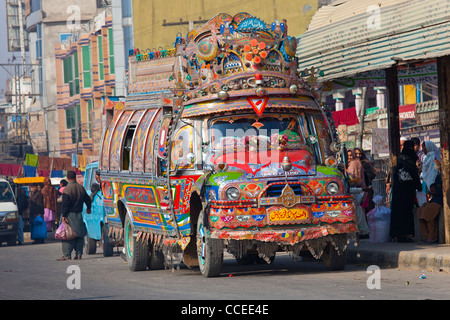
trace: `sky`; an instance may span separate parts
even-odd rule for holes
[[[6,7],[5,0],[0,0],[0,64],[8,63],[8,59],[12,59],[13,53],[8,52],[6,29],[7,31],[6,20]],[[0,104],[4,99],[4,94],[6,90],[6,80],[10,78],[10,76],[4,68],[0,66]],[[20,56],[20,52],[14,53],[16,58],[16,62],[21,62]],[[5,67],[13,74],[14,67]]]

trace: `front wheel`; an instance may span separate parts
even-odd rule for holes
[[[146,270],[149,262],[149,245],[148,241],[137,241],[133,235],[134,233],[134,229],[130,219],[127,214],[125,221],[124,230],[124,241],[125,255],[126,261],[131,271],[141,271]]]
[[[208,278],[211,277],[216,277],[220,275],[222,265],[223,261],[223,244],[222,240],[218,239],[213,239],[208,235],[208,231],[204,224],[204,211],[201,211],[198,218],[197,227],[197,253],[200,271],[204,277]]]
[[[328,243],[323,252],[322,256],[322,260],[328,270],[333,271],[343,270],[345,268],[347,257],[347,249],[346,249],[339,253],[331,243]]]
[[[84,242],[85,252],[90,255],[96,253],[97,242],[96,240],[89,237],[89,234],[86,234],[85,238],[84,236]]]
[[[102,225],[102,236],[101,240],[103,251],[103,256],[105,257],[109,257],[113,255],[114,247],[114,245],[108,235],[108,228],[106,224]]]

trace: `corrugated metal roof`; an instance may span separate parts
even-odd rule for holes
[[[299,43],[297,51],[300,69],[315,67],[324,72],[323,80],[327,80],[354,75],[361,72],[372,70],[384,69],[394,64],[393,58],[405,60],[433,58],[450,54],[450,0],[349,0],[336,2],[332,5],[324,6],[318,10],[306,32],[299,37]]]

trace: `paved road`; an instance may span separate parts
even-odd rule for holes
[[[57,242],[50,242],[45,244],[10,247],[0,247],[0,299],[56,299],[69,300],[73,299],[116,300],[140,299],[157,300],[182,300],[187,304],[192,300],[239,300],[243,299],[260,300],[297,300],[348,299],[352,300],[403,299],[450,299],[450,274],[439,272],[426,273],[426,279],[420,279],[421,272],[408,270],[390,269],[379,270],[380,281],[371,281],[373,285],[379,284],[380,289],[368,289],[367,279],[377,273],[367,273],[367,266],[348,265],[344,271],[336,272],[327,272],[321,262],[312,261],[294,262],[288,254],[279,254],[272,265],[254,265],[250,267],[239,266],[231,256],[226,254],[221,277],[208,279],[203,278],[197,269],[190,269],[183,267],[174,271],[163,270],[132,272],[118,254],[105,259],[101,252],[94,255],[84,255],[82,260],[58,262],[55,259],[61,256],[61,244]],[[73,280],[76,272],[70,271],[70,266],[79,267],[79,282]],[[80,284],[80,289],[68,289],[67,282],[71,285]]]

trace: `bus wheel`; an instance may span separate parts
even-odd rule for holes
[[[347,257],[347,249],[346,249],[342,252],[339,254],[337,250],[335,248],[331,243],[328,243],[323,252],[322,256],[322,260],[328,270],[333,271],[343,270],[345,268]]]
[[[96,240],[89,237],[89,234],[85,234],[87,235],[84,238],[84,242],[85,252],[88,254],[95,254],[96,252],[97,242]]]
[[[108,229],[107,225],[102,225],[102,236],[101,240],[103,252],[103,256],[105,257],[109,257],[113,255],[114,245],[108,235]]]
[[[207,233],[207,229],[204,225],[204,211],[201,211],[198,218],[197,227],[197,253],[200,271],[204,277],[208,278],[211,277],[216,277],[220,275],[222,265],[223,261],[223,244],[222,240],[218,239],[213,239],[209,237]]]
[[[147,266],[149,262],[149,246],[148,241],[136,241],[136,238],[133,236],[134,232],[133,226],[130,219],[127,214],[125,221],[124,230],[124,240],[125,256],[128,266],[131,271],[139,271],[146,270]]]

